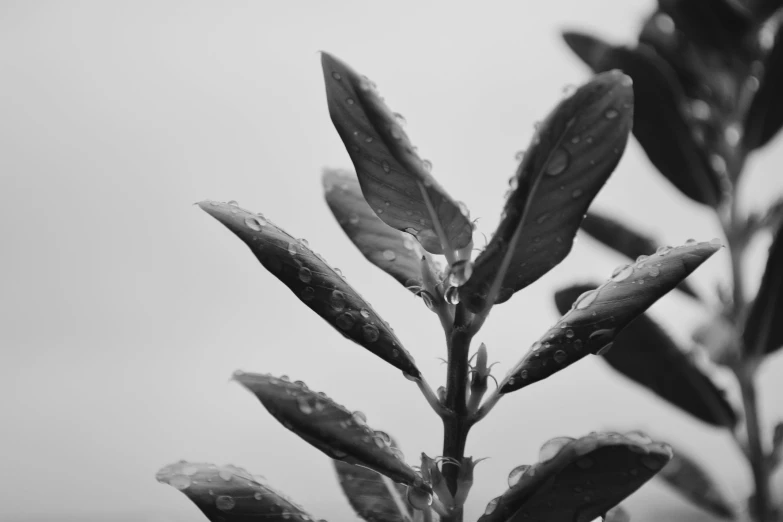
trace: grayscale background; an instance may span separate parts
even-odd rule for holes
[[[335,522],[355,519],[341,493],[330,460],[279,425],[253,397],[228,379],[235,369],[290,375],[366,414],[371,425],[395,435],[409,459],[440,453],[441,427],[413,384],[371,354],[343,339],[261,267],[242,243],[192,203],[203,199],[238,200],[243,207],[264,213],[337,265],[392,326],[434,386],[443,383],[445,367],[436,359],[445,355],[439,323],[418,300],[369,263],[343,235],[323,200],[319,174],[324,166],[350,167],[350,161],[328,117],[318,51],[327,49],[376,81],[391,107],[407,116],[409,135],[434,165],[433,173],[454,197],[467,203],[486,235],[494,229],[516,151],[526,148],[534,126],[560,98],[564,86],[584,82],[589,73],[558,37],[565,27],[590,30],[613,42],[631,42],[653,2],[624,0],[553,0],[542,2],[215,2],[211,1],[51,2],[4,0],[0,4],[0,513],[2,521],[171,522],[206,520],[183,495],[153,479],[159,467],[180,459],[237,464],[263,476],[318,517]],[[727,435],[681,413],[609,369],[598,357],[591,357],[546,381],[507,397],[470,435],[467,454],[491,458],[479,465],[465,520],[475,520],[488,500],[504,490],[509,470],[535,460],[540,445],[551,437],[607,429],[641,429],[690,451],[721,479],[728,494],[739,501],[749,493],[750,473]],[[711,212],[691,203],[655,172],[634,140],[594,205],[670,244],[721,236]],[[476,342],[485,342],[501,376],[557,317],[551,294],[560,285],[606,277],[622,258],[582,235],[569,258],[522,294],[495,309]],[[741,191],[742,208],[760,208],[783,192],[781,137],[751,160]],[[707,519],[655,480],[626,502],[636,522]],[[782,416],[783,358],[779,353],[761,368],[761,401],[766,435]],[[686,345],[691,325],[705,316],[686,299],[673,294],[650,309]],[[717,254],[692,279],[697,288],[713,297],[715,284],[726,279],[728,254]],[[748,287],[757,286],[767,244],[760,240],[751,254]],[[774,491],[783,492],[783,480],[777,475]]]

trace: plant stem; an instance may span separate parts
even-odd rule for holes
[[[464,456],[464,451],[470,424],[468,420],[467,399],[468,367],[469,349],[472,336],[467,323],[467,311],[462,304],[457,304],[455,311],[454,327],[448,339],[448,362],[445,406],[448,411],[443,418],[444,429],[443,456],[461,462]],[[444,464],[442,471],[447,484],[453,496],[456,492],[459,469],[456,465]],[[460,505],[450,516],[441,518],[442,522],[462,522],[462,509]]]
[[[754,380],[754,372],[747,365],[735,372],[740,385],[745,413],[751,467],[755,485],[755,494],[753,498],[753,512],[758,522],[771,522],[771,501],[769,485],[769,476],[765,453],[763,447],[760,434],[757,401]]]

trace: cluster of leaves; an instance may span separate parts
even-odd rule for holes
[[[772,141],[783,125],[783,104],[778,100],[783,89],[783,33],[780,29],[783,2],[776,0],[659,0],[657,8],[644,23],[635,47],[615,46],[582,33],[568,32],[563,35],[568,45],[595,72],[620,69],[634,79],[635,109],[633,132],[652,163],[671,183],[692,200],[713,210],[724,230],[733,264],[733,290],[718,289],[719,303],[708,303],[684,283],[678,287],[706,308],[711,305],[711,320],[694,328],[693,337],[696,349],[687,355],[650,317],[643,315],[634,320],[616,339],[616,349],[604,357],[611,367],[704,422],[731,431],[752,466],[756,490],[749,505],[750,515],[757,520],[776,520],[782,514],[769,493],[769,477],[778,465],[783,424],[776,426],[772,447],[766,450],[756,414],[754,376],[763,359],[783,345],[783,199],[760,212],[743,215],[736,207],[737,191],[748,155]],[[697,463],[679,452],[662,476],[697,505],[720,517],[734,518],[736,510]],[[605,215],[590,212],[580,225],[590,236],[632,259],[651,264],[646,255],[657,242]],[[747,299],[741,279],[745,249],[758,233],[773,237],[763,280],[754,298]],[[692,354],[707,351],[713,362],[731,369],[736,376],[743,399],[744,415],[738,415]],[[593,286],[577,285],[559,291],[555,297],[559,311],[567,310],[574,297]]]
[[[443,419],[443,454],[433,459],[423,453],[417,466],[409,464],[390,434],[368,427],[364,413],[350,411],[330,398],[286,377],[238,372],[233,376],[285,427],[333,459],[343,490],[358,515],[368,521],[461,521],[477,461],[463,454],[470,427],[485,417],[502,397],[542,380],[588,356],[618,354],[617,361],[639,380],[703,420],[721,426],[735,426],[738,416],[719,391],[643,314],[653,303],[675,288],[694,294],[683,280],[721,247],[720,241],[689,241],[680,246],[659,248],[629,230],[628,248],[644,248],[644,257],[616,268],[605,283],[577,294],[572,288],[557,295],[563,316],[535,342],[492,392],[488,389],[491,375],[484,343],[470,357],[470,345],[494,305],[505,303],[567,257],[587,209],[620,160],[633,124],[640,122],[634,111],[634,92],[639,90],[629,76],[610,66],[562,100],[540,125],[512,180],[499,225],[486,247],[473,259],[473,228],[466,206],[452,199],[430,174],[431,163],[421,158],[403,128],[404,119],[389,109],[374,83],[331,55],[321,55],[329,112],[356,170],[327,170],[323,176],[326,201],[341,227],[366,258],[413,293],[438,318],[446,333],[448,364],[446,384],[433,391],[408,350],[372,306],[304,240],[294,238],[263,215],[240,208],[235,202],[204,201],[198,205],[245,242],[261,264],[336,331],[394,367],[419,387],[430,406]],[[712,492],[712,484],[688,458],[674,458],[671,448],[637,431],[594,433],[578,438],[558,437],[543,444],[537,464],[516,466],[508,476],[508,489],[486,505],[482,522],[629,520],[619,503],[659,472],[674,484],[688,473],[698,476],[702,490]],[[157,478],[184,492],[213,522],[241,522],[262,517],[272,520],[313,519],[304,509],[238,467],[182,462],[162,468]],[[674,388],[637,370],[639,352],[655,364],[676,366]],[[576,38],[591,50],[596,51],[595,39]],[[698,391],[690,400],[678,396],[682,389]],[[659,338],[669,342],[661,356]],[[646,344],[636,344],[636,338],[650,336]],[[723,187],[715,204],[726,195]]]

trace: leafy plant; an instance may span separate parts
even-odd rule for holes
[[[595,72],[620,69],[634,79],[635,105],[633,132],[652,163],[671,183],[692,200],[713,210],[724,232],[731,256],[731,287],[717,287],[717,298],[707,300],[682,283],[678,288],[692,295],[713,317],[693,330],[696,349],[687,355],[649,316],[639,316],[616,338],[615,349],[604,357],[611,367],[706,423],[730,431],[752,470],[755,491],[748,504],[749,518],[764,522],[782,519],[783,511],[770,491],[770,477],[779,464],[783,441],[783,423],[778,422],[767,446],[758,415],[755,378],[766,357],[783,346],[783,199],[765,210],[743,215],[737,207],[737,192],[748,156],[771,141],[783,125],[783,104],[778,99],[783,91],[783,31],[779,30],[783,4],[780,0],[659,0],[657,8],[644,23],[636,47],[614,46],[588,35],[574,32],[563,33],[568,46]],[[720,517],[733,518],[737,514],[701,465],[679,451],[660,475],[695,504]],[[592,237],[652,270],[659,265],[658,257],[646,255],[655,241],[603,215],[591,212],[581,226]],[[743,286],[747,246],[759,235],[773,236],[763,279],[753,298]],[[733,371],[743,401],[740,418],[706,373],[695,355],[706,350],[713,362]],[[576,296],[594,286],[577,285],[562,290],[554,297],[559,311],[566,311]]]
[[[685,278],[722,247],[719,241],[690,242],[648,253],[651,257],[617,268],[605,283],[569,300],[562,317],[536,341],[507,375],[498,381],[490,372],[487,347],[482,343],[471,355],[471,344],[491,311],[546,274],[567,256],[587,209],[620,160],[634,121],[634,90],[631,78],[617,69],[602,71],[561,101],[540,125],[512,180],[497,230],[478,256],[472,258],[474,228],[465,205],[453,200],[431,175],[429,161],[421,159],[403,128],[404,119],[389,109],[374,83],[331,55],[323,53],[322,64],[330,115],[356,170],[326,170],[323,179],[326,200],[341,227],[366,258],[418,297],[438,318],[447,337],[447,379],[435,392],[399,338],[369,303],[305,241],[288,234],[265,216],[241,208],[234,202],[204,201],[199,206],[244,241],[263,266],[338,332],[394,367],[415,383],[444,426],[442,456],[425,456],[411,466],[388,433],[370,428],[365,417],[289,378],[238,372],[233,376],[284,426],[333,459],[342,488],[358,515],[369,521],[461,521],[478,461],[463,453],[471,427],[486,417],[501,398],[546,378],[591,354],[603,356],[637,348],[622,339],[629,330],[633,333],[646,309],[668,292],[682,286]],[[671,448],[638,431],[593,433],[577,438],[557,437],[542,445],[538,463],[513,467],[508,477],[508,489],[487,504],[482,522],[537,520],[559,521],[628,520],[628,515],[618,504],[664,468],[673,456]],[[163,468],[156,477],[184,492],[212,521],[311,519],[305,510],[239,467],[182,462]],[[687,406],[713,424],[733,427],[738,421],[731,406],[715,390],[715,404],[704,410],[699,402]],[[679,378],[695,387],[711,387],[711,381],[693,381],[689,366]],[[667,356],[677,364],[688,359],[673,351]]]

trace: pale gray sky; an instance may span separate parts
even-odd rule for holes
[[[364,260],[335,223],[321,195],[320,168],[351,165],[328,116],[317,50],[328,50],[377,82],[390,105],[407,116],[409,134],[434,165],[433,173],[455,198],[466,201],[484,233],[493,231],[516,151],[526,147],[536,122],[557,102],[565,85],[585,81],[588,72],[562,43],[558,32],[568,26],[592,30],[615,42],[630,41],[652,2],[621,0],[525,2],[393,2],[35,2],[0,2],[0,223],[3,246],[0,261],[0,417],[0,520],[120,517],[154,521],[203,519],[184,496],[154,480],[156,469],[180,458],[240,465],[258,473],[319,516],[334,522],[353,519],[326,458],[279,425],[252,396],[227,380],[235,369],[290,375],[367,414],[371,426],[393,433],[408,456],[440,453],[441,427],[415,388],[396,371],[331,330],[258,263],[239,240],[191,203],[204,199],[238,200],[243,207],[265,213],[335,264],[393,327],[435,387],[442,382],[444,349],[437,319],[416,299]],[[470,436],[468,453],[492,458],[478,466],[467,519],[475,519],[489,499],[503,491],[510,469],[535,460],[540,444],[557,435],[577,436],[601,428],[644,429],[701,457],[737,499],[748,492],[749,474],[727,436],[676,411],[591,357],[548,380],[506,398]],[[654,172],[635,141],[594,205],[671,243],[721,235],[711,213],[688,202]],[[494,310],[481,335],[502,375],[556,318],[552,290],[580,279],[605,278],[621,258],[583,237],[567,260],[524,293]],[[746,206],[761,206],[782,192],[783,139],[752,160],[742,196]],[[659,484],[651,484],[627,502],[637,522],[651,521],[675,510],[698,513]],[[690,321],[702,316],[686,299],[672,295],[651,310],[678,338],[687,339]],[[767,427],[783,416],[779,396],[783,357],[776,356],[762,369],[762,407]],[[727,255],[723,251],[700,270],[693,283],[707,292],[726,275]]]

